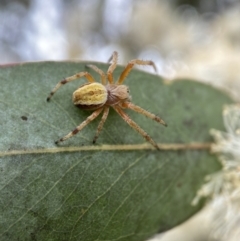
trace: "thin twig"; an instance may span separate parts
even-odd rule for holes
[[[61,147],[40,149],[20,150],[11,150],[4,152],[0,152],[0,157],[17,155],[38,154],[56,153],[65,152],[72,152],[93,151],[129,151],[140,150],[138,151],[145,150],[151,150],[158,151],[152,146],[147,143],[143,143],[145,144],[122,145],[97,145],[85,146]],[[158,146],[160,150],[165,151],[196,150],[210,150],[211,146],[214,143],[195,143],[177,144],[179,143],[171,144],[165,144],[159,143]]]

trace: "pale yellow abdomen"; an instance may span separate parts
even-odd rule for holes
[[[79,87],[73,94],[72,100],[75,105],[88,106],[97,106],[105,104],[106,103],[108,94],[106,89],[105,86],[99,83],[88,83]]]

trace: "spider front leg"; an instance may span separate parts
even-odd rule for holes
[[[100,108],[95,111],[84,121],[72,131],[62,138],[56,141],[55,144],[59,144],[59,142],[62,142],[70,138],[75,135],[80,131],[87,125],[92,121],[102,112],[103,108]]]
[[[136,59],[134,59],[130,61],[127,65],[124,70],[121,74],[116,84],[120,85],[121,84],[122,84],[127,76],[134,66],[135,65],[151,65],[154,69],[156,73],[157,71],[157,70],[156,66],[153,61],[147,61]]]
[[[108,62],[112,61],[112,62],[108,69],[107,73],[107,77],[110,84],[113,84],[114,83],[113,76],[113,72],[117,65],[118,53],[115,51],[114,51]]]
[[[157,149],[159,150],[159,147],[158,146],[152,138],[136,123],[119,107],[117,106],[113,106],[114,109],[123,119],[125,121],[134,129],[139,133],[149,142]]]
[[[150,112],[130,102],[125,102],[121,104],[122,109],[123,108],[127,108],[130,109],[147,117],[154,120],[159,123],[167,127],[167,125],[161,118],[154,114],[153,114]]]
[[[82,77],[86,77],[86,78],[90,83],[95,82],[94,77],[93,79],[92,75],[87,72],[80,72],[72,76],[66,78],[60,81],[54,88],[50,93],[48,97],[47,96],[47,101],[50,101],[51,98],[58,89],[63,85],[77,79]]]

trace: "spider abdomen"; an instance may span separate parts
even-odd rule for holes
[[[81,108],[86,109],[94,109],[99,107],[105,104],[107,100],[108,93],[105,86],[99,83],[89,83],[81,86],[73,93],[72,100],[74,104]]]

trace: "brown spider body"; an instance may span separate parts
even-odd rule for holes
[[[74,104],[75,105],[82,109],[88,110],[92,110],[97,109],[104,105],[111,106],[113,106],[125,101],[130,101],[131,99],[128,87],[125,85],[116,85],[114,84],[105,86],[99,83],[88,83],[81,86],[73,93],[72,100]]]
[[[80,86],[77,90],[73,92],[72,101],[79,108],[87,110],[94,110],[94,112],[84,121],[71,132],[56,142],[57,144],[66,140],[81,131],[86,125],[92,121],[102,112],[103,112],[102,118],[98,126],[96,134],[92,142],[95,143],[106,120],[109,112],[109,108],[111,107],[133,128],[138,132],[158,150],[158,146],[149,135],[130,118],[122,109],[130,109],[154,120],[166,126],[166,123],[159,117],[147,111],[131,102],[131,97],[129,93],[129,88],[125,85],[122,84],[124,80],[135,64],[142,65],[151,65],[156,70],[155,64],[151,61],[146,61],[135,59],[129,62],[120,76],[117,82],[114,83],[113,76],[113,72],[117,64],[117,52],[115,51],[111,58],[112,62],[107,72],[107,82],[105,73],[97,67],[93,65],[88,65],[101,76],[101,83],[97,83],[91,75],[87,72],[80,72],[59,82],[51,92],[47,99],[48,102],[55,92],[63,85],[78,78],[85,77],[90,82]]]

